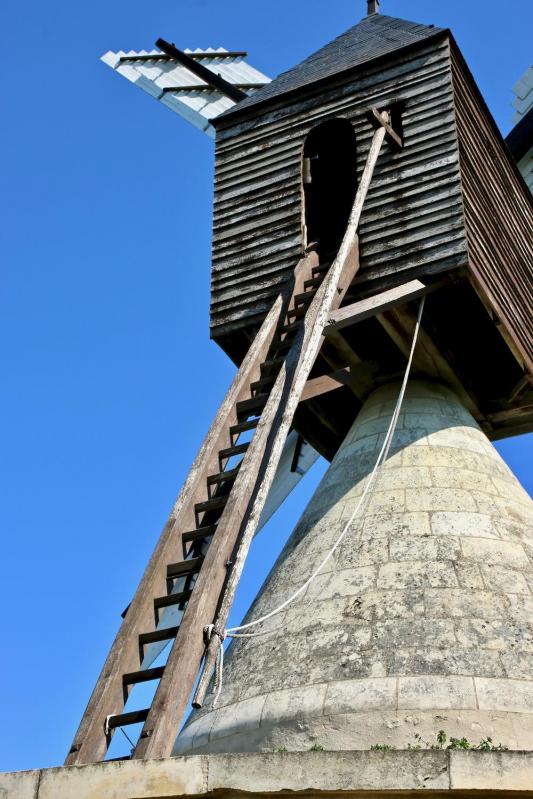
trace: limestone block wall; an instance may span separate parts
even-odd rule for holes
[[[377,742],[405,749],[417,733],[429,740],[441,729],[476,742],[487,735],[512,749],[533,749],[533,502],[480,429],[448,387],[416,381],[409,386],[389,459],[360,519],[353,523],[341,546],[316,580],[286,611],[263,625],[263,636],[233,642],[226,656],[223,690],[215,711],[209,705],[192,715],[177,742],[175,753],[307,750],[317,743],[329,750],[368,749]],[[275,607],[305,581],[334,542],[356,504],[382,443],[399,389],[389,385],[371,394],[245,619],[250,621]]]

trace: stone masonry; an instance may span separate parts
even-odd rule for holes
[[[261,637],[233,641],[225,660],[223,691],[215,711],[208,696],[206,706],[191,716],[176,745],[175,754],[264,751],[305,751],[319,744],[327,750],[369,749],[373,744],[387,744],[402,750],[415,743],[415,733],[431,741],[439,730],[476,742],[487,735],[511,749],[533,749],[533,502],[450,389],[435,383],[412,382],[408,389],[389,459],[361,517],[353,523],[341,546],[313,584],[286,611],[263,625]],[[383,440],[400,387],[390,385],[371,394],[246,617],[249,621],[272,609],[301,586],[324,557],[353,511]]]

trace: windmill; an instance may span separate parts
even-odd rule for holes
[[[221,50],[183,51],[160,39],[156,51],[108,53],[102,58],[109,66],[216,140],[211,315],[211,335],[239,368],[203,443],[120,628],[68,754],[67,766],[104,759],[116,729],[139,729],[131,758],[143,760],[178,754],[308,748],[321,735],[329,749],[368,749],[384,734],[391,746],[406,749],[416,721],[428,735],[439,716],[453,709],[457,736],[481,723],[519,748],[531,748],[531,714],[533,687],[525,665],[530,632],[527,597],[532,580],[531,546],[532,504],[489,442],[533,429],[531,289],[531,197],[497,129],[450,31],[386,16],[372,0],[365,19],[273,82],[249,65],[245,53]],[[253,535],[319,453],[333,463],[237,636],[222,668],[228,613]],[[150,706],[130,711],[127,705],[132,686],[149,682],[156,687]],[[196,710],[178,735],[193,690]]]

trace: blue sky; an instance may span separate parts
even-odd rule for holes
[[[118,625],[179,488],[235,368],[208,337],[208,318],[213,142],[98,62],[107,49],[150,49],[159,35],[181,46],[248,49],[252,64],[273,77],[357,22],[367,8],[364,0],[272,2],[259,8],[241,0],[144,3],[139,0],[82,3],[21,1],[3,5],[4,44],[1,93],[4,122],[0,130],[2,174],[0,249],[4,264],[0,303],[2,461],[0,523],[4,535],[0,571],[2,642],[0,771],[61,764]],[[383,12],[452,29],[503,133],[511,127],[512,86],[530,64],[531,1],[461,0],[382,0]],[[241,617],[323,471],[319,465],[257,542],[248,565],[234,613],[235,622]],[[504,457],[531,492],[533,481],[528,465],[532,438],[520,437],[497,445]]]

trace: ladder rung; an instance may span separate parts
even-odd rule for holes
[[[248,450],[249,442],[243,442],[245,443],[235,445],[229,448],[221,450],[219,453],[219,460],[222,471],[223,462],[233,457],[238,455],[243,454]]]
[[[272,374],[252,383],[250,387],[253,394],[255,396],[260,392],[268,393],[270,389],[273,385],[275,381],[276,376]]]
[[[106,721],[107,729],[110,730],[121,727],[145,722],[149,713],[149,708],[146,709],[109,716]]]
[[[225,494],[227,495],[222,495],[213,497],[205,501],[195,504],[194,508],[196,514],[208,513],[212,511],[217,510],[224,507],[227,501],[229,495]]]
[[[167,566],[167,579],[174,579],[188,575],[196,574],[200,569],[203,561],[203,557],[197,557],[189,560],[185,560],[177,563],[171,564]]]
[[[261,374],[265,376],[274,372],[279,371],[284,362],[285,358],[274,358],[266,361],[260,366]]]
[[[234,481],[236,478],[240,468],[240,464],[233,469],[226,471],[222,471],[214,475],[210,475],[207,479],[207,483],[208,487],[214,486],[218,486],[229,481]]]
[[[248,431],[256,429],[259,419],[255,418],[230,426],[230,437],[232,442],[232,446],[236,445],[233,440],[241,434]]]
[[[322,281],[322,276],[319,276],[314,278],[304,281],[304,289],[308,290],[306,289],[313,287],[318,288],[318,287]]]
[[[286,353],[291,349],[293,342],[290,338],[287,338],[282,341],[276,341],[272,346],[273,351],[277,353],[281,352]]]
[[[154,599],[154,608],[156,625],[159,623],[159,611],[164,608],[179,604],[183,604],[189,600],[191,595],[192,591],[182,591],[182,592],[171,594]]]
[[[165,666],[162,666],[130,673],[124,674],[122,679],[124,694],[124,702],[126,702],[129,694],[128,690],[129,686],[141,683],[160,679],[163,675]]]
[[[298,320],[302,319],[305,315],[307,310],[307,305],[303,305],[303,304],[293,309],[289,310],[287,314],[288,318]]]
[[[240,420],[248,415],[260,413],[263,409],[269,397],[265,395],[261,395],[259,396],[238,402],[236,406],[237,418]]]
[[[296,333],[300,327],[300,322],[296,321],[282,326],[279,331],[279,334],[289,334]]]
[[[208,526],[201,527],[195,530],[189,531],[182,534],[182,541],[184,556],[187,556],[186,545],[191,544],[204,540],[215,533],[216,529],[216,525],[210,525]]]
[[[324,275],[329,270],[331,266],[331,262],[325,262],[327,263],[322,263],[312,268],[312,274],[314,278],[318,275]]]
[[[147,633],[143,633],[138,636],[139,642],[139,654],[141,663],[144,657],[144,647],[153,643],[157,643],[175,638],[179,630],[179,626],[175,626]]]
[[[316,293],[316,290],[313,290],[296,295],[294,299],[295,305],[298,306],[305,305],[311,302],[314,297]]]

